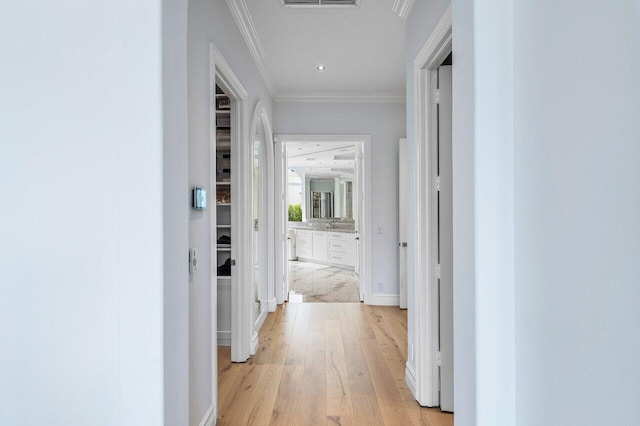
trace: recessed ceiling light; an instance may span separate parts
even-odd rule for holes
[[[319,71],[323,71],[325,70],[325,66],[321,64],[317,66],[317,70]]]

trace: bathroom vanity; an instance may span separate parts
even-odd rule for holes
[[[356,241],[357,234],[352,230],[330,229],[325,230],[316,228],[312,229],[295,228],[296,254],[300,260],[320,263],[343,267],[348,269],[355,267],[356,253],[357,246]]]

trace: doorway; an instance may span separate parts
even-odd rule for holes
[[[453,190],[451,152],[452,83],[451,72],[452,48],[452,30],[451,11],[449,7],[414,61],[413,79],[414,83],[414,164],[415,176],[414,197],[416,209],[414,231],[414,306],[409,313],[415,324],[414,344],[409,347],[415,351],[414,361],[407,363],[406,380],[416,400],[423,406],[438,407],[446,411],[453,411],[453,325],[452,196]]]
[[[440,406],[443,411],[453,412],[453,280],[453,233],[452,192],[453,186],[452,175],[452,56],[451,53],[437,70],[437,89],[436,93],[437,107],[437,137],[435,141],[437,156],[437,176],[436,180],[437,216],[435,222],[438,237],[437,248],[438,265],[436,269],[436,276],[438,287],[439,342],[440,390]]]
[[[286,142],[284,146],[286,157],[287,189],[286,193],[287,217],[287,269],[288,279],[287,294],[290,303],[345,302],[359,302],[359,283],[356,265],[359,222],[354,203],[358,198],[359,189],[356,184],[357,163],[360,157],[361,143]]]
[[[278,135],[276,139],[276,165],[278,200],[276,211],[276,234],[279,238],[276,250],[276,297],[279,302],[311,302],[350,302],[367,301],[370,264],[370,244],[368,240],[370,225],[368,169],[369,136],[313,135]]]

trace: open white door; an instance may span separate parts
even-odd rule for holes
[[[282,283],[277,284],[282,286],[283,301],[288,301],[289,289],[289,260],[288,227],[288,169],[289,171],[286,146],[280,142],[279,147],[279,153],[283,165],[281,177],[281,183],[282,191],[281,196],[282,210],[284,213],[281,218],[283,231],[281,237],[281,242],[284,247],[284,254],[282,261],[283,274]]]
[[[439,185],[438,200],[439,232],[439,244],[438,251],[440,270],[439,289],[440,321],[440,377],[441,407],[443,411],[454,411],[453,373],[453,234],[452,211],[452,67],[448,65],[438,68],[438,87],[439,93],[438,116],[438,167]]]
[[[398,191],[399,195],[398,204],[399,234],[399,307],[402,309],[407,309],[407,182],[407,172],[408,166],[406,152],[406,139],[399,139],[399,170]]]
[[[281,141],[275,138],[274,149],[274,157],[275,165],[274,180],[275,186],[274,190],[275,202],[275,261],[276,265],[275,274],[275,294],[277,304],[281,304],[288,299],[288,242],[287,238],[288,224],[287,182],[287,170],[288,172],[285,144]]]
[[[354,237],[356,240],[356,253],[355,270],[358,275],[359,289],[359,298],[362,303],[365,299],[365,275],[363,271],[364,260],[363,251],[364,223],[364,212],[362,206],[364,206],[364,196],[363,175],[364,171],[363,164],[363,147],[361,147],[356,157],[354,179],[356,195],[358,201],[354,205],[356,221],[356,233]]]

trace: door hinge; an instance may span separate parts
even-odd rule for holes
[[[440,178],[440,176],[437,176],[435,180],[435,183],[436,191],[440,191],[441,187]]]
[[[440,104],[440,90],[438,89],[435,90],[434,99],[434,103],[436,104]]]
[[[436,358],[437,366],[441,366],[442,365],[441,358],[441,353],[439,350],[436,354]]]
[[[236,261],[235,259],[231,259],[231,266],[235,266],[236,265]]]
[[[436,278],[441,278],[441,266],[442,265],[438,264],[436,266]]]

